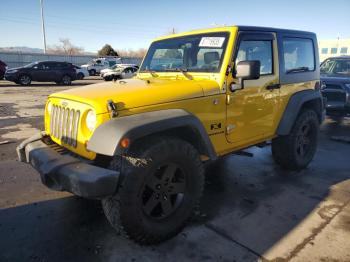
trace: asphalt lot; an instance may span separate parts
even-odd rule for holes
[[[285,172],[273,163],[269,147],[248,149],[256,156],[254,158],[232,155],[223,158],[214,166],[207,169],[207,181],[200,211],[179,236],[157,246],[142,247],[115,234],[105,219],[99,201],[90,201],[75,197],[68,193],[50,191],[40,183],[39,176],[31,167],[16,160],[15,148],[21,140],[34,134],[43,127],[43,113],[44,103],[48,94],[68,88],[49,83],[34,84],[28,87],[18,86],[6,81],[0,81],[0,261],[214,261],[350,261],[350,144],[331,140],[331,136],[350,135],[350,118],[339,121],[328,120],[322,125],[320,143],[316,157],[308,168],[300,172]],[[86,80],[74,82],[72,87],[97,82],[98,76]]]

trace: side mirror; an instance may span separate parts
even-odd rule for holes
[[[250,80],[259,79],[260,77],[260,65],[261,65],[259,60],[251,60],[249,61],[242,61],[238,63],[236,67],[236,71],[234,77],[235,77],[240,80],[239,81],[239,85],[235,84],[231,85],[231,91],[233,91],[244,88],[244,81],[246,80]],[[236,87],[240,85],[240,88]]]

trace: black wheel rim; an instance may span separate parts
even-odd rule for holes
[[[150,174],[148,176],[143,187],[141,196],[142,208],[145,214],[155,219],[162,219],[167,217],[171,215],[181,204],[184,200],[184,198],[186,191],[186,177],[184,172],[178,165],[173,163],[169,163],[159,167]]]
[[[312,131],[311,124],[309,123],[304,123],[299,130],[297,137],[297,146],[296,151],[298,155],[302,157],[306,155],[310,152],[312,140]]]
[[[30,78],[28,76],[24,75],[22,76],[21,77],[21,82],[24,84],[28,84],[30,82]]]

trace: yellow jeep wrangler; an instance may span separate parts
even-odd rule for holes
[[[91,85],[72,89],[50,95],[45,108],[45,131],[23,142],[17,149],[19,160],[30,163],[40,174],[43,184],[55,190],[68,191],[76,195],[88,198],[101,199],[104,212],[112,226],[140,244],[153,244],[174,236],[182,229],[201,198],[204,184],[203,161],[215,161],[219,157],[272,140],[272,154],[277,163],[286,169],[299,170],[306,167],[314,157],[317,145],[319,126],[324,117],[323,102],[320,92],[318,51],[316,34],[308,32],[268,28],[240,26],[231,26],[218,28],[194,31],[158,38],[150,46],[135,78]]]

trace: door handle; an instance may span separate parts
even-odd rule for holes
[[[282,86],[279,84],[271,84],[273,85],[269,85],[265,88],[268,90],[271,90],[278,89]]]

